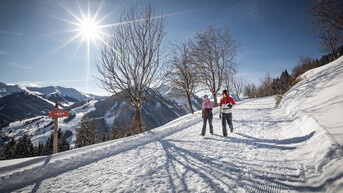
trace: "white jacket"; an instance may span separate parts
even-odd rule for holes
[[[220,111],[222,113],[227,114],[232,113],[232,108],[229,108],[229,104],[222,104]],[[233,106],[232,103],[231,105]]]

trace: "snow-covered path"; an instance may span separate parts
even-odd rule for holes
[[[320,191],[339,192],[343,185],[342,153],[341,148],[329,143],[325,133],[322,133],[320,128],[308,118],[300,117],[291,118],[280,108],[275,108],[273,96],[261,99],[247,100],[236,105],[234,111],[234,133],[230,133],[227,138],[222,137],[221,122],[218,117],[218,109],[214,109],[214,136],[207,132],[204,138],[200,136],[202,121],[200,112],[180,118],[166,125],[143,134],[75,150],[47,157],[29,164],[20,164],[26,168],[0,167],[0,192],[12,191],[17,192],[164,192],[306,192]]]

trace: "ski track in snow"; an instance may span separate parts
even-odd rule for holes
[[[233,115],[234,133],[229,132],[227,138],[222,137],[222,128],[217,109],[214,110],[214,135],[209,135],[208,124],[205,138],[200,136],[202,125],[201,112],[186,116],[173,121],[166,125],[143,134],[78,149],[71,151],[50,156],[32,159],[30,163],[26,162],[11,166],[0,168],[0,192],[146,192],[311,192],[325,192],[332,183],[337,187],[342,187],[342,155],[339,148],[307,148],[317,140],[318,130],[304,130],[291,137],[282,137],[282,133],[295,126],[298,119],[289,117],[282,108],[275,108],[273,96],[261,99],[249,100],[239,103],[235,106]],[[325,152],[321,154],[312,151],[317,149]],[[336,193],[340,189],[329,190]]]

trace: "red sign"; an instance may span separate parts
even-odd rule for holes
[[[67,111],[49,111],[49,117],[66,117],[70,115],[71,114]]]

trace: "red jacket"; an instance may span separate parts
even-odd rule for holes
[[[225,97],[227,98],[222,97],[220,100],[220,102],[219,106],[222,106],[222,104],[228,104],[229,102],[234,105],[236,104],[232,97]]]

